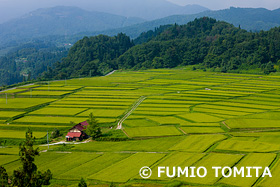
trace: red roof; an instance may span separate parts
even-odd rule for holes
[[[79,129],[77,130],[82,131],[86,129],[89,124],[88,125],[87,121],[83,121],[85,122],[82,122],[72,127],[70,130],[75,129]]]
[[[79,138],[80,137],[82,133],[80,132],[68,132],[68,135],[67,133],[66,137],[71,138]]]
[[[80,130],[78,131],[82,131],[86,128],[85,127],[79,124],[77,125],[76,125],[69,130],[76,129]]]
[[[82,126],[86,126],[90,125],[86,122],[88,121],[85,121],[80,123]]]

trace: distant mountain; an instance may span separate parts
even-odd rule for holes
[[[231,23],[236,26],[242,26],[240,27],[249,31],[253,31],[268,30],[274,27],[276,27],[280,26],[280,9],[272,10],[268,10],[264,8],[238,8],[230,7],[232,8],[218,11],[211,11],[199,14],[198,15],[211,17],[216,19],[218,20],[222,20]]]
[[[262,8],[236,8],[232,7],[229,9],[214,11],[206,11],[198,14],[188,15],[175,15],[163,18],[134,25],[118,29],[114,29],[100,32],[84,33],[78,35],[94,35],[101,34],[114,35],[120,32],[126,33],[130,37],[134,38],[138,37],[141,33],[146,31],[151,30],[162,25],[175,24],[175,23],[180,24],[185,24],[195,19],[195,18],[208,17],[214,18],[221,21],[225,21],[232,24],[237,27],[239,26],[243,29],[254,32],[264,30],[266,31],[274,27],[280,26],[280,9],[273,10],[269,10]]]
[[[180,6],[172,3],[166,0],[78,0],[80,1],[74,0],[23,0],[2,0],[0,8],[0,23],[11,20],[12,18],[16,18],[27,13],[35,10],[41,8],[46,8],[58,6],[73,6],[81,8],[90,11],[96,11],[119,15],[127,17],[139,17],[144,19],[151,20],[157,19],[165,17],[172,15],[187,14],[193,14],[208,10],[207,8],[201,6],[195,5]]]
[[[144,22],[144,20],[140,18],[129,18],[121,16],[105,13],[90,11],[86,11],[82,9],[74,7],[68,7],[61,6],[53,8],[40,9],[25,15],[17,19],[4,23],[0,25],[0,42],[2,45],[9,42],[39,37],[53,35],[71,35],[87,31],[99,31],[123,27],[131,25],[138,23]]]
[[[210,9],[197,5],[191,5],[181,6],[170,2],[165,0],[108,0],[95,0],[90,3],[92,8],[91,9],[123,16],[130,17],[138,17],[149,20],[153,20],[165,17],[172,15],[193,14],[199,13]],[[79,1],[79,5],[76,6],[81,6],[85,8],[82,2]]]

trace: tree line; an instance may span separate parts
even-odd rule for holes
[[[50,43],[45,42],[41,41],[35,41],[17,47],[17,48],[12,49],[9,53],[5,55],[0,57],[0,86],[9,85],[36,79],[44,72],[48,70],[48,68],[52,67],[55,62],[61,60],[62,58],[67,56],[68,50],[63,47],[57,47]]]
[[[276,70],[280,62],[280,27],[272,29],[266,32],[262,31],[258,33],[248,32],[225,22],[217,21],[214,19],[204,17],[193,21],[185,25],[175,25],[154,38],[148,42],[129,49],[126,53],[119,57],[117,61],[120,69],[131,69],[166,68],[171,68],[181,65],[199,65],[200,68],[212,68],[224,72],[237,72],[241,70],[258,69],[267,74]]]
[[[153,31],[149,31],[141,34],[139,38],[135,39],[137,46],[129,37],[122,33],[112,37],[101,35],[80,40],[71,48],[67,57],[56,63],[54,68],[44,74],[44,78],[55,78],[57,79],[84,76],[89,76],[102,75],[114,69],[130,69],[134,70],[156,68],[173,68],[179,66],[194,65],[198,68],[207,69],[211,69],[222,72],[238,72],[244,70],[257,69],[259,72],[267,74],[279,70],[280,58],[280,27],[272,29],[268,31],[262,31],[257,33],[249,32],[233,25],[225,22],[206,17],[194,20],[185,25],[174,25],[163,26]]]

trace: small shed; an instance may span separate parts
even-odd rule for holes
[[[85,122],[82,122],[72,127],[69,131],[66,136],[66,140],[69,141],[74,141],[86,139],[88,138],[88,136],[85,132],[86,129],[88,125],[87,121],[83,121]]]
[[[80,132],[68,132],[66,136],[67,141],[76,141],[77,139],[81,140],[82,138],[82,133]]]

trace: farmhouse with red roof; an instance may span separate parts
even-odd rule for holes
[[[85,122],[82,122],[76,125],[71,128],[66,136],[66,140],[68,141],[72,141],[81,140],[88,138],[88,135],[84,132],[89,124],[88,125],[87,121],[83,121]]]

